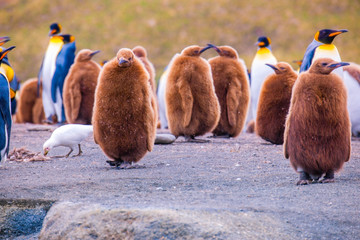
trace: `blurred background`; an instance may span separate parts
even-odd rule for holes
[[[307,46],[313,39],[315,33],[322,28],[346,29],[350,31],[333,40],[339,51],[343,61],[360,63],[360,0],[279,0],[275,1],[253,0],[195,0],[187,1],[153,0],[149,1],[141,0],[122,1],[108,0],[96,1],[74,0],[34,0],[30,1],[22,0],[0,0],[0,36],[9,36],[12,40],[5,47],[16,45],[16,49],[9,54],[9,58],[18,77],[22,82],[37,75],[45,52],[49,42],[48,32],[51,23],[56,22],[62,24],[62,33],[75,35],[77,51],[84,48],[102,51],[93,59],[98,62],[113,58],[120,47],[134,48],[137,44],[144,46],[148,52],[148,57],[156,69],[157,80],[174,54],[181,51],[186,46],[194,44],[204,46],[208,43],[219,45],[230,45],[238,51],[240,58],[244,59],[249,69],[257,48],[255,44],[259,36],[265,35],[271,38],[273,53],[279,61],[289,62],[293,67],[298,68],[292,61],[302,59]],[[216,55],[215,51],[208,51],[202,56],[208,58]]]

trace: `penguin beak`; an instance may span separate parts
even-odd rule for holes
[[[4,37],[0,37],[0,46],[1,46],[5,43],[11,40],[10,39],[10,38],[6,36]]]
[[[48,154],[49,150],[48,149],[44,149],[44,156],[46,156]]]
[[[3,50],[0,54],[0,61],[6,56],[8,52],[10,52],[13,48],[14,50],[15,46],[12,46],[8,48]]]
[[[199,53],[201,54],[202,53],[207,50],[211,48],[212,47],[209,46],[202,48]]]
[[[216,46],[212,44],[208,43],[207,45],[212,48],[214,48],[220,55],[221,51],[217,46]]]
[[[51,36],[55,34],[57,30],[55,29],[53,29],[49,31],[48,36]]]
[[[260,47],[265,46],[265,43],[260,41],[258,41],[258,43],[257,41],[255,45],[259,46]]]
[[[269,64],[264,64],[272,68],[276,73],[280,72],[279,69],[274,66],[275,65]]]
[[[90,54],[90,58],[91,57],[95,55],[101,51],[99,50],[95,51],[94,51]]]
[[[333,69],[344,66],[351,65],[349,63],[345,62],[340,62],[336,63],[328,65],[329,68],[333,68]]]
[[[119,60],[119,65],[121,65],[128,62],[128,61],[122,58]]]
[[[328,35],[330,36],[328,37],[333,37],[338,35],[342,33],[348,32],[348,30],[344,29],[342,30],[336,30]]]
[[[295,63],[300,66],[301,66],[302,62],[302,60],[294,60],[293,63]]]

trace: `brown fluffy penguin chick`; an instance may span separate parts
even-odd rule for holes
[[[221,114],[219,122],[217,126],[213,131],[214,136],[237,137],[240,133],[244,126],[249,105],[250,99],[250,90],[247,72],[244,66],[240,61],[236,50],[229,46],[222,46],[218,47],[211,45],[218,52],[219,56],[212,58],[208,60],[211,66],[212,73],[216,94],[220,104]]]
[[[166,86],[165,96],[166,110],[170,132],[177,137],[183,135],[187,141],[194,141],[195,136],[199,136],[212,131],[216,126],[219,120],[220,114],[220,107],[216,96],[212,78],[210,65],[206,60],[200,57],[201,53],[210,47],[202,48],[198,46],[188,46],[181,53],[173,58],[170,64]]]
[[[118,166],[122,168],[127,168],[131,163],[139,161],[147,152],[152,150],[155,141],[157,117],[154,98],[152,96],[152,91],[148,80],[149,75],[140,60],[136,58],[131,49],[125,48],[121,48],[118,52],[115,58],[106,63],[100,73],[95,94],[95,100],[93,117],[94,139],[100,146],[103,151],[112,161],[107,162],[112,166]]]
[[[280,62],[275,65],[266,64],[276,72],[270,75],[265,79],[260,91],[257,113],[255,124],[255,131],[261,138],[274,144],[283,144],[286,117],[289,109],[292,90],[292,88],[298,75],[293,70],[289,64],[284,62]]]
[[[43,108],[41,95],[43,90],[40,87],[39,98],[38,95],[38,88],[37,90],[38,78],[31,78],[24,83],[21,87],[18,104],[16,116],[16,123],[24,123],[29,122],[27,123],[41,124],[45,120],[45,116]]]
[[[69,70],[69,72],[66,77],[63,89],[63,101],[67,122],[71,124],[91,124],[91,120],[93,111],[95,89],[97,84],[97,79],[99,75],[100,71],[100,65],[90,59],[100,51],[92,51],[88,49],[83,49],[78,52],[75,58],[74,63]]]
[[[154,94],[156,95],[156,90],[155,73],[155,69],[153,65],[149,60],[147,56],[147,52],[145,48],[141,46],[136,46],[136,47],[132,49],[132,50],[136,57],[138,57],[144,65],[150,76],[149,81],[152,88]]]
[[[284,153],[286,158],[290,158],[291,164],[296,171],[300,173],[300,179],[297,184],[302,185],[316,181],[325,173],[325,177],[319,182],[334,182],[334,172],[341,169],[344,162],[348,161],[350,157],[351,139],[350,121],[347,106],[347,93],[343,81],[335,74],[330,72],[341,66],[347,65],[347,63],[336,62],[328,58],[322,58],[315,61],[312,65],[309,70],[300,74],[293,87],[290,107],[286,122],[284,138]]]

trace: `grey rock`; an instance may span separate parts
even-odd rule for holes
[[[169,144],[173,143],[176,139],[176,137],[174,135],[170,134],[162,133],[164,134],[159,133],[157,135],[156,133],[155,144]]]
[[[292,237],[283,233],[284,231],[282,224],[275,219],[263,214],[258,214],[251,212],[231,212],[227,211],[189,210],[157,209],[132,209],[110,208],[96,204],[64,202],[60,202],[52,207],[45,219],[43,225],[39,239],[55,240],[58,239],[260,239],[291,239]]]

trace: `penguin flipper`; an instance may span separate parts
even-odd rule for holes
[[[81,103],[82,97],[80,87],[80,83],[70,86],[69,90],[69,94],[66,96],[70,99],[66,99],[71,103],[69,105],[70,109],[66,109],[67,114],[68,113],[66,117],[69,117],[68,121],[71,123],[74,123],[78,117]],[[66,94],[62,95],[65,96],[65,95]]]
[[[151,103],[149,111],[152,113],[147,115],[148,119],[149,118],[147,122],[151,123],[150,124],[145,126],[147,126],[148,135],[147,133],[147,150],[151,152],[153,148],[155,141],[156,133],[157,117],[157,113],[156,102],[154,97],[150,97],[150,99]],[[149,85],[149,91],[153,91],[151,90]],[[150,92],[150,94],[154,94],[151,92]]]
[[[228,90],[227,94],[226,99],[227,112],[228,122],[231,127],[233,127],[236,125],[237,119],[237,111],[239,104],[239,97],[241,93],[240,94],[239,90],[234,87],[232,89],[231,86]]]
[[[183,118],[183,126],[186,127],[190,124],[192,114],[193,104],[193,98],[190,86],[185,79],[179,79],[178,81],[179,93],[181,97],[181,106],[184,113]]]

